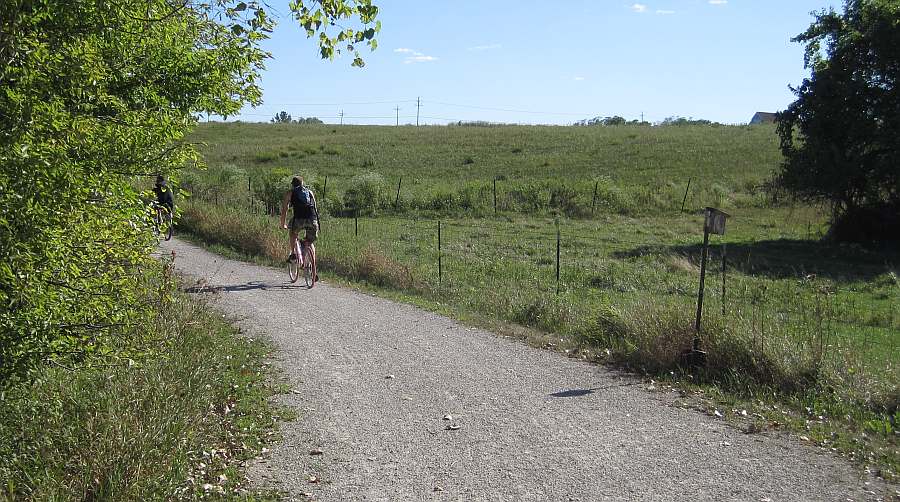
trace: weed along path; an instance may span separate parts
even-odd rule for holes
[[[277,348],[277,362],[290,380],[292,391],[279,399],[296,410],[298,419],[282,425],[283,439],[249,469],[258,487],[282,490],[297,500],[846,500],[874,500],[894,494],[893,488],[871,479],[843,461],[783,436],[742,433],[717,419],[669,405],[674,395],[648,391],[638,380],[555,353],[539,350],[410,306],[323,284],[311,290],[289,285],[285,271],[229,260],[174,239],[162,247],[176,253],[176,269],[198,279],[198,286],[245,331],[272,339]]]

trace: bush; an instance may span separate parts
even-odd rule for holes
[[[345,209],[355,214],[375,214],[377,210],[388,206],[388,200],[389,198],[387,184],[383,176],[374,172],[368,172],[354,177],[350,180],[349,187],[344,191],[343,201]]]
[[[280,206],[285,192],[289,189],[291,179],[293,175],[290,171],[284,168],[276,168],[268,170],[262,169],[255,170],[251,181],[254,197],[265,205],[267,214],[275,214],[280,210]]]

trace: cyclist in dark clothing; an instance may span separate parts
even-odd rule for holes
[[[301,177],[295,176],[291,181],[291,189],[285,192],[281,210],[281,225],[283,229],[290,229],[290,245],[291,253],[288,260],[302,260],[302,256],[297,256],[297,240],[301,230],[305,230],[305,241],[309,244],[313,259],[315,261],[315,248],[313,244],[317,238],[319,229],[318,220],[318,214],[316,200],[311,190],[304,185]],[[289,207],[293,208],[293,216],[289,227],[286,221],[287,212]]]
[[[153,189],[156,196],[156,202],[167,209],[170,215],[174,215],[174,199],[171,190],[163,176],[159,175],[156,180],[156,183]]]

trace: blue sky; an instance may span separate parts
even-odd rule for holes
[[[812,11],[842,5],[838,0],[647,0],[625,2],[614,0],[563,0],[556,2],[521,0],[476,1],[378,0],[382,25],[376,52],[361,51],[367,65],[362,69],[350,67],[350,56],[326,62],[319,59],[315,40],[308,39],[288,14],[287,3],[271,2],[282,18],[264,47],[274,55],[262,77],[265,104],[228,120],[266,121],[281,109],[296,117],[316,116],[329,123],[338,123],[341,110],[346,124],[394,124],[399,106],[400,123],[416,123],[416,98],[421,98],[420,123],[441,124],[459,120],[483,120],[496,122],[566,124],[585,118],[617,115],[656,122],[670,116],[702,118],[727,123],[746,123],[755,111],[778,111],[794,100],[788,86],[799,84],[808,73],[803,67],[802,46],[789,40],[810,25]]]

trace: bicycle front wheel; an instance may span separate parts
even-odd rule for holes
[[[291,284],[295,282],[299,279],[300,271],[300,266],[298,260],[294,259],[288,262],[288,271]]]
[[[171,240],[173,233],[173,227],[174,227],[172,215],[167,213],[165,220],[167,226],[166,230],[165,239],[167,241]]]

